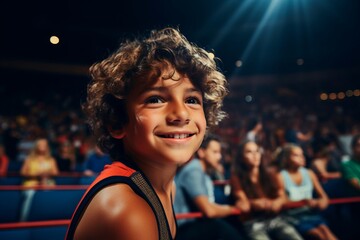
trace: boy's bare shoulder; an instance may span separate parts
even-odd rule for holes
[[[153,211],[146,201],[138,195],[126,184],[115,184],[101,190],[92,200],[82,218],[77,228],[75,235],[76,239],[158,239],[157,223]]]

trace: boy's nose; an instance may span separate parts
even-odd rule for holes
[[[186,106],[184,103],[180,103],[176,102],[174,103],[169,105],[169,111],[167,117],[167,121],[169,124],[176,125],[184,125],[189,123],[190,121],[190,115]]]

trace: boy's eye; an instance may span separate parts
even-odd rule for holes
[[[200,104],[203,102],[201,100],[196,97],[191,97],[187,99],[186,102],[186,103],[191,104]]]
[[[153,96],[148,98],[147,98],[145,102],[147,104],[155,104],[162,103],[164,102],[162,98],[158,96]]]

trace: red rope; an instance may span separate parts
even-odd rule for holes
[[[63,171],[65,172],[59,172],[59,174],[53,177],[83,177],[86,176],[85,177],[88,175],[84,175],[82,172],[69,172]],[[6,174],[6,177],[22,177],[22,175],[17,171],[11,171]]]
[[[7,223],[1,223],[0,225],[0,229],[10,229],[29,228],[42,227],[61,226],[67,226],[70,222],[70,220],[52,220],[48,221],[39,221],[25,222]]]
[[[5,186],[0,186],[0,191],[5,190],[12,190],[16,191],[29,190],[86,190],[88,187],[88,185],[64,185],[46,186],[26,186],[12,185],[9,185]]]
[[[180,213],[176,214],[176,219],[182,219],[195,218],[199,218],[203,217],[203,214],[200,212],[192,212],[188,213]]]
[[[3,229],[12,229],[27,228],[40,227],[63,226],[67,226],[70,222],[70,220],[51,220],[49,221],[37,221],[27,222],[5,223],[1,223],[0,226],[0,230]],[[329,200],[330,204],[340,204],[360,202],[360,197],[351,197],[347,198],[341,198],[333,199]],[[188,213],[180,213],[176,214],[176,218],[179,220],[180,219],[195,218],[200,218],[204,216],[201,212],[192,212]],[[286,209],[300,207],[306,205],[305,201],[301,201],[297,202],[291,202],[285,205],[284,208]],[[234,210],[231,215],[239,215],[241,212],[238,210]]]
[[[347,198],[344,198],[330,199],[330,204],[340,204],[349,203],[360,202],[360,197],[351,197]]]

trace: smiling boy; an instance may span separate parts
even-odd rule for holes
[[[172,202],[174,191],[173,181],[177,168],[190,160],[194,153],[199,147],[208,128],[216,125],[225,116],[221,108],[223,99],[227,93],[225,77],[218,70],[215,62],[206,51],[189,42],[186,38],[173,28],[167,28],[157,31],[152,31],[148,38],[125,41],[117,51],[106,59],[93,65],[90,69],[92,80],[88,88],[88,96],[84,109],[100,148],[111,156],[113,163],[106,166],[100,175],[89,188],[76,209],[67,233],[67,239],[174,239],[176,234],[176,222],[173,211]]]

